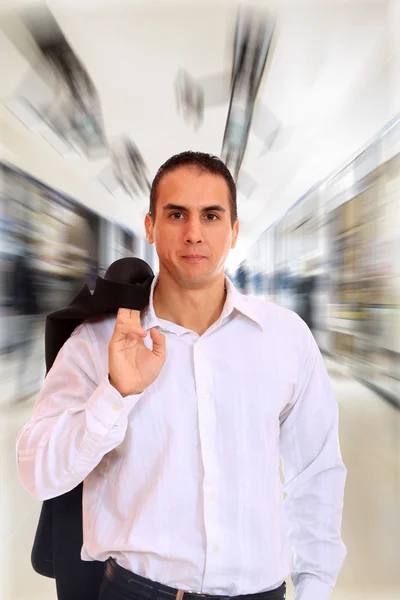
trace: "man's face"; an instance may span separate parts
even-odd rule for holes
[[[160,264],[160,271],[164,270],[181,286],[187,288],[202,287],[223,271],[225,262],[231,248],[235,247],[239,229],[237,220],[232,227],[228,185],[223,177],[199,170],[195,167],[180,167],[164,176],[159,183],[155,219],[147,214],[145,222],[147,241],[155,244]]]

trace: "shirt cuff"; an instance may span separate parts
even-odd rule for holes
[[[329,600],[331,596],[332,590],[331,586],[313,577],[302,576],[298,582],[295,588],[294,600]]]
[[[88,411],[103,425],[106,430],[110,430],[118,421],[127,419],[130,413],[140,398],[142,394],[132,395],[122,397],[118,391],[110,384],[108,374],[101,382],[89,399],[87,407]]]

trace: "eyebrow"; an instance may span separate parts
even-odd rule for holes
[[[171,203],[169,203],[163,207],[163,211],[174,210],[184,212],[189,210],[188,207]],[[210,211],[225,213],[226,209],[220,205],[212,205],[202,209],[202,212],[212,212]]]

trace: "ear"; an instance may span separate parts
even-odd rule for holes
[[[148,213],[147,212],[144,223],[145,227],[147,243],[151,244],[155,243],[154,242],[154,237],[153,232],[154,228],[153,217]]]
[[[237,218],[236,221],[234,223],[232,230],[233,233],[232,238],[232,242],[231,247],[232,249],[235,248],[237,241],[239,233],[239,222]]]

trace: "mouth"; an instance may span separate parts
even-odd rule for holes
[[[193,263],[195,262],[199,262],[205,259],[205,257],[200,255],[185,255],[181,257],[184,259],[182,260]]]

